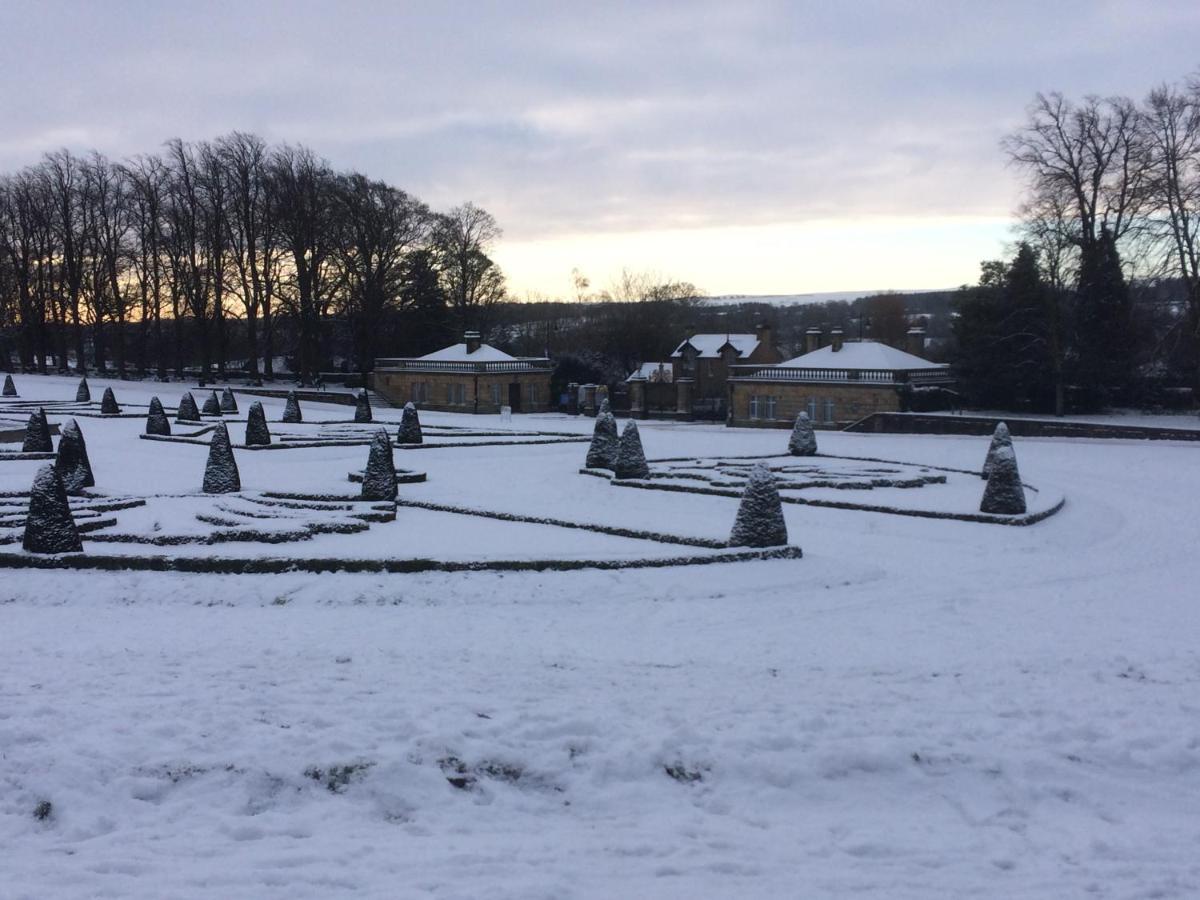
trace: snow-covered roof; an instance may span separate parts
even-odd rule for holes
[[[459,343],[420,357],[421,360],[443,362],[494,362],[513,361],[517,358],[487,344],[482,344],[472,353],[468,352],[466,343]]]
[[[683,347],[690,344],[697,352],[698,358],[719,358],[721,349],[728,343],[735,349],[740,357],[748,357],[759,346],[759,337],[755,334],[738,334],[717,333],[713,334],[696,334],[684,340],[671,355],[674,358],[682,356]]]
[[[831,345],[780,363],[778,367],[897,370],[944,369],[945,365],[936,363],[876,341],[864,340],[844,343],[840,351],[835,351]]]
[[[657,382],[668,383],[673,381],[673,367],[670,361],[662,362],[648,362],[644,363],[628,377],[627,381],[637,378],[643,378],[651,382]]]

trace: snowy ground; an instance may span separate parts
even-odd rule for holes
[[[0,897],[670,897],[1193,897],[1200,894],[1200,554],[1200,449],[1192,443],[1018,439],[1021,475],[1067,495],[1064,511],[1033,527],[1017,528],[788,505],[785,516],[805,559],[614,573],[222,576],[1,571],[0,586]],[[398,466],[417,459],[430,481],[401,487],[407,497],[716,537],[726,535],[737,503],[730,498],[621,489],[578,473],[585,444],[432,449],[396,455]],[[205,448],[138,441],[139,420],[81,420],[101,489],[117,493],[195,491]],[[264,489],[348,489],[345,474],[364,458],[361,446],[237,454],[245,482]],[[819,434],[823,452],[976,469],[987,446],[982,438]],[[641,433],[649,457],[776,453],[788,433],[645,422]],[[24,397],[73,398],[73,380],[17,378]],[[26,489],[38,463],[0,460],[0,490]],[[589,431],[590,420],[520,416],[518,427]],[[496,427],[497,420],[427,414],[423,423]],[[115,383],[118,401],[147,402],[148,387]],[[396,541],[429,542],[429,530],[415,519]],[[146,448],[173,453],[170,465],[147,464]],[[325,407],[328,420],[345,420],[346,408]]]

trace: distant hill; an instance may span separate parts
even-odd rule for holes
[[[953,288],[942,289],[880,290],[868,290],[766,295],[722,295],[705,298],[711,304],[745,304],[758,303],[776,306],[786,306],[840,301],[849,302],[865,297],[888,293],[907,295],[951,292]]]

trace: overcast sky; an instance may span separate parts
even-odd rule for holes
[[[996,146],[1038,90],[1141,96],[1158,83],[1183,77],[1200,66],[1200,2],[860,2],[502,3],[404,2],[65,3],[0,0],[0,171],[13,171],[60,145],[120,155],[155,150],[169,136],[203,140],[237,128],[310,145],[334,164],[387,180],[441,209],[470,199],[495,214],[506,234],[496,252],[516,293],[566,294],[574,266],[603,288],[623,266],[692,281],[711,293],[771,293],[950,286],[975,279],[980,259],[1001,253],[1020,188]]]

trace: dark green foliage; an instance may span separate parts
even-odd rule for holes
[[[998,448],[992,457],[990,471],[980,507],[980,512],[998,514],[1017,515],[1026,513],[1026,503],[1013,446],[1009,444]]]
[[[82,433],[75,419],[69,419],[61,426],[59,444],[54,466],[63,482],[67,493],[73,495],[79,494],[96,484]]]
[[[589,468],[600,468],[612,470],[616,468],[620,442],[615,417],[602,406],[602,411],[598,413],[594,427],[593,438],[587,454],[585,466]]]
[[[170,424],[159,398],[152,396],[149,406],[149,411],[147,419],[145,433],[149,435],[156,435],[169,436],[171,432]]]
[[[235,414],[239,411],[234,394],[230,388],[226,387],[222,392],[219,406],[221,413],[228,414]]]
[[[263,446],[270,445],[272,438],[268,427],[264,410],[261,402],[256,401],[251,404],[248,413],[245,440],[246,446]]]
[[[176,421],[180,423],[197,423],[201,421],[200,413],[191,392],[187,392],[183,396],[180,401],[177,412]]]
[[[6,375],[5,378],[3,387],[2,396],[7,397],[17,397],[18,395],[11,375]]]
[[[287,397],[283,414],[281,420],[284,423],[298,423],[302,422],[302,415],[300,407],[294,391],[289,391]]]
[[[1094,403],[1104,404],[1118,398],[1128,387],[1132,369],[1132,303],[1114,238],[1109,231],[1103,230],[1096,241],[1081,248],[1079,277],[1075,310],[1075,351],[1074,380]]]
[[[44,409],[40,409],[36,412],[31,414],[27,426],[23,444],[22,451],[28,453],[32,452],[43,453],[53,452],[52,438]]]
[[[386,430],[380,429],[375,435],[372,441],[362,484],[362,498],[369,500],[395,500],[397,493],[397,485],[392,446]]]
[[[222,493],[235,492],[241,489],[240,476],[225,423],[221,422],[216,425],[210,444],[210,450],[206,466],[202,487],[204,493]]]
[[[614,473],[617,478],[648,478],[651,473],[645,458],[639,432],[635,422],[631,420],[626,425],[619,439],[617,455],[614,467]]]
[[[61,553],[82,551],[82,544],[70,508],[65,486],[55,466],[47,464],[38,471],[31,489],[30,503],[22,545],[26,551],[34,553]]]
[[[996,452],[1002,447],[1012,447],[1012,441],[1008,426],[1003,422],[999,422],[996,427],[993,434],[981,473],[981,475],[985,480],[989,477]]]
[[[397,435],[397,444],[423,444],[423,436],[418,411],[412,402],[405,404],[402,412],[402,416]]]
[[[215,416],[220,416],[222,413],[220,402],[215,391],[211,391],[209,396],[206,398],[201,411],[204,415]]]
[[[119,414],[121,410],[115,399],[115,395],[111,387],[106,387],[102,396],[101,407],[101,413],[109,415]]]
[[[788,445],[788,450],[791,455],[798,456],[812,456],[817,454],[817,439],[807,412],[802,411],[798,415]]]
[[[77,388],[76,398],[76,402],[90,402],[91,400],[90,390],[87,381],[86,377],[81,379],[81,380]]]
[[[359,391],[356,400],[356,404],[354,418],[354,422],[359,423],[369,423],[373,421],[373,417],[370,403],[367,391],[364,389]]]
[[[47,800],[42,800],[35,806],[33,816],[39,821],[44,821],[50,818],[53,814],[53,806],[51,802]]]
[[[731,546],[744,546],[760,548],[787,545],[788,537],[781,502],[773,475],[765,463],[757,463],[749,475],[729,541]]]

